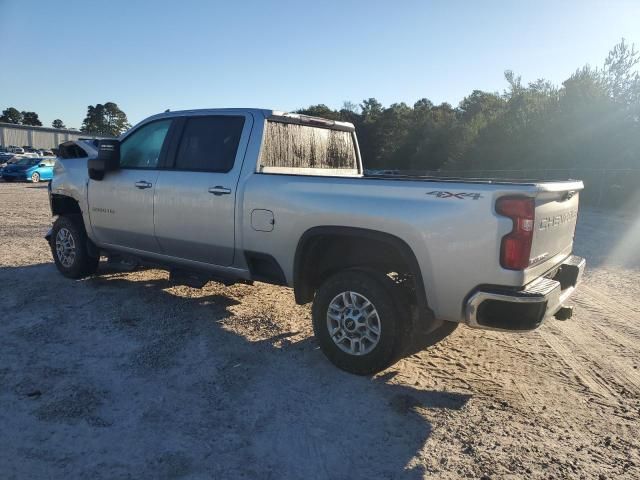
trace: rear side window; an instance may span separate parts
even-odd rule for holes
[[[73,141],[63,143],[58,146],[58,156],[64,159],[79,158],[83,158],[87,157],[86,151],[79,146]]]
[[[343,170],[352,171],[357,168],[356,150],[351,132],[290,123],[268,121],[267,123],[261,159],[262,171],[266,172],[305,168]]]
[[[192,171],[227,172],[233,168],[238,147],[244,124],[244,117],[234,116],[208,116],[189,118],[184,128],[177,154],[175,169]]]

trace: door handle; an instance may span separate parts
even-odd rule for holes
[[[139,181],[135,183],[135,186],[140,189],[152,188],[152,184],[148,182],[144,181]]]
[[[218,196],[231,193],[231,189],[220,186],[216,186],[208,189],[208,192]]]

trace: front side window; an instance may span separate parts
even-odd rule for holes
[[[244,123],[244,117],[232,116],[206,116],[189,118],[186,122],[178,150],[175,166],[177,170],[218,172],[224,173],[230,171],[233,167]]]
[[[352,134],[350,132],[297,124],[268,121],[266,127],[264,144],[261,156],[261,164],[264,172],[270,169],[304,168],[340,170],[352,170],[357,168],[356,152]]]
[[[161,151],[172,120],[167,119],[150,123],[140,128],[125,139],[120,146],[120,166],[123,168],[146,168],[150,169],[157,168]]]

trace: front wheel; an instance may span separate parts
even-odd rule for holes
[[[57,268],[65,277],[76,279],[85,277],[95,273],[98,267],[99,259],[90,255],[87,246],[87,236],[81,220],[72,217],[62,216],[55,221],[52,230],[52,234],[50,242],[53,257]]]
[[[39,183],[41,178],[39,173],[38,172],[34,172],[31,177],[31,181],[34,183]]]
[[[358,270],[346,270],[330,277],[319,288],[314,299],[312,312],[314,332],[323,352],[331,362],[341,369],[354,374],[365,375],[373,374],[385,369],[396,361],[403,350],[406,336],[407,316],[401,306],[395,303],[390,288],[382,275]]]

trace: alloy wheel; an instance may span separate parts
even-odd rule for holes
[[[359,293],[351,291],[346,291],[335,296],[329,305],[327,313],[327,326],[331,339],[343,351],[351,355],[361,356],[369,353],[377,346],[381,335],[381,323],[379,315],[373,303]]]
[[[76,248],[75,241],[72,234],[69,229],[62,227],[57,233],[55,241],[56,252],[59,262],[66,268],[70,268],[74,263],[76,256]]]

